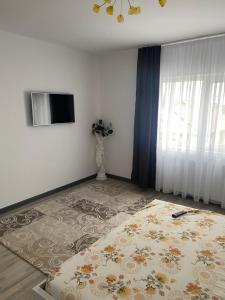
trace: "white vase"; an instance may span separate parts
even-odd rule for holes
[[[104,148],[104,140],[105,138],[99,134],[96,133],[95,135],[96,139],[96,161],[98,170],[96,179],[99,180],[106,180],[107,178],[106,174],[105,173],[105,165]]]

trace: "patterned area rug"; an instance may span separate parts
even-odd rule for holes
[[[154,194],[148,193],[148,196],[130,184],[111,179],[104,182],[91,181],[69,190],[59,195],[55,195],[35,205],[30,209],[23,209],[17,213],[0,218],[0,242],[5,246],[43,272],[47,274],[53,269],[72,256],[89,246],[101,237],[109,232],[113,228],[119,225],[137,211],[154,199]]]

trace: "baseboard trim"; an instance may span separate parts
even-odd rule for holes
[[[11,205],[0,209],[0,214],[3,213],[4,213],[31,203],[44,197],[46,197],[56,193],[67,189],[74,186],[78,185],[82,183],[90,180],[95,178],[96,176],[96,174],[89,176],[73,182],[57,188],[46,192],[32,197],[21,201],[17,203]]]
[[[129,182],[130,184],[131,180],[131,179],[124,177],[119,176],[111,174],[107,174],[108,177],[113,179],[117,179],[122,181]]]

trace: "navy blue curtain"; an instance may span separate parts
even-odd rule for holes
[[[156,153],[157,133],[158,111],[159,89],[160,67],[160,62],[161,46],[156,46],[152,47],[140,48],[138,52],[137,75],[136,102],[135,111],[134,134],[134,143],[133,162],[132,181],[141,187],[146,188],[150,187],[155,189],[156,169]]]

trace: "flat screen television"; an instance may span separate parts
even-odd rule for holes
[[[33,126],[40,126],[56,124],[65,123],[71,123],[75,122],[74,103],[74,95],[70,94],[57,93],[39,92],[32,92],[31,95],[32,108]]]

